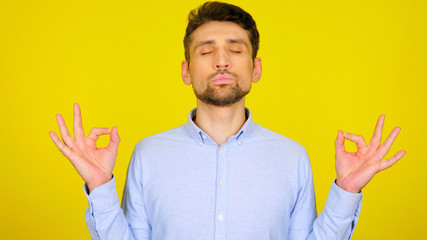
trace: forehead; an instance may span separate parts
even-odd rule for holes
[[[194,48],[198,43],[202,41],[213,40],[216,42],[226,41],[228,39],[239,39],[243,40],[248,47],[250,42],[248,32],[237,24],[237,23],[225,21],[220,22],[218,21],[214,21],[212,22],[206,23],[198,27],[192,34],[192,39],[190,48]]]

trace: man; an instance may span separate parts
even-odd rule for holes
[[[93,128],[86,139],[83,131],[79,105],[74,105],[74,140],[70,135],[61,115],[57,115],[63,143],[53,131],[49,133],[61,152],[69,159],[86,183],[84,188],[89,200],[89,207],[86,213],[86,221],[93,239],[241,239],[349,239],[354,230],[361,204],[361,190],[376,173],[391,166],[406,153],[402,150],[388,160],[381,161],[391,146],[400,129],[395,128],[384,143],[380,146],[384,116],[380,116],[370,143],[366,144],[363,137],[339,131],[336,141],[336,166],[337,178],[333,183],[323,211],[317,218],[311,169],[308,157],[303,147],[295,142],[254,123],[250,111],[245,108],[245,96],[251,88],[251,83],[259,81],[262,72],[261,59],[257,57],[259,35],[254,21],[250,15],[238,7],[226,3],[208,2],[191,12],[184,42],[186,61],[182,61],[182,78],[185,84],[192,85],[197,99],[197,109],[191,110],[186,125],[146,138],[136,145],[129,167],[121,209],[119,203],[112,173],[120,140],[116,128]],[[96,149],[96,140],[103,134],[111,134],[109,146],[103,149]],[[355,142],[358,148],[357,153],[347,153],[344,148],[345,139]]]

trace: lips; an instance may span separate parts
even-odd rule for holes
[[[234,81],[234,77],[228,74],[220,74],[216,75],[212,80],[212,83],[217,84],[225,84],[232,83]]]

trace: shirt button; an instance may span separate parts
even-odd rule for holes
[[[203,135],[202,138],[205,139],[206,139],[206,136]]]
[[[218,220],[222,221],[224,219],[223,215],[219,215],[218,218]]]
[[[242,141],[238,140],[238,144],[241,144],[241,142]]]
[[[219,180],[219,184],[222,185],[225,183],[221,180],[220,182]]]
[[[224,150],[223,148],[220,148],[220,149],[221,154]]]

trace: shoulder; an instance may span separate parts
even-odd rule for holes
[[[273,131],[266,128],[255,123],[255,127],[251,137],[252,141],[260,143],[260,142],[269,146],[270,147],[276,147],[286,151],[292,152],[296,152],[306,154],[306,151],[304,147],[299,143],[291,139]]]
[[[135,151],[139,151],[144,150],[148,148],[152,149],[155,148],[155,149],[167,147],[173,145],[181,144],[184,142],[191,142],[192,140],[191,138],[186,131],[184,127],[184,125],[178,127],[147,137],[139,141],[135,146]]]
[[[296,179],[302,176],[308,176],[310,169],[310,162],[305,148],[299,143],[278,133],[256,124],[253,130],[246,140],[246,152],[248,152],[248,158],[252,157],[261,158],[263,163],[269,163],[280,171],[285,172],[288,177]]]

